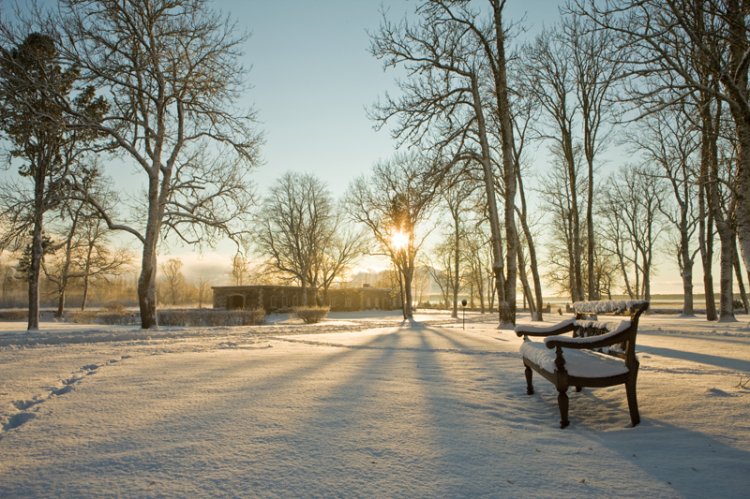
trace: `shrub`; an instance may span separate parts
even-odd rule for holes
[[[137,324],[139,315],[135,312],[129,311],[121,306],[118,308],[111,308],[109,307],[102,311],[87,310],[85,311],[71,311],[66,314],[66,320],[76,323],[92,323],[110,325],[132,325]]]
[[[75,311],[65,311],[65,320],[71,322],[79,324],[84,323],[95,323],[97,318],[98,312],[89,310],[82,311],[79,310]]]
[[[121,313],[125,312],[125,306],[122,304],[118,302],[110,302],[102,306],[104,310],[110,313],[114,313],[121,314]]]
[[[301,319],[307,324],[312,324],[320,322],[324,318],[326,317],[329,311],[329,307],[298,307],[294,309],[294,314]]]
[[[158,324],[165,326],[211,327],[226,326],[238,326],[262,324],[265,319],[265,311],[261,308],[247,310],[243,309],[233,310],[195,309],[171,310],[160,310],[158,313]]]
[[[24,321],[28,319],[28,310],[24,309],[13,309],[11,310],[6,310],[0,311],[0,320],[5,321]]]

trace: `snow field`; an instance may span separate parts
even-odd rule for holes
[[[329,497],[334,496],[422,497],[709,497],[746,497],[750,486],[750,388],[740,386],[741,376],[750,377],[750,333],[743,324],[709,325],[703,321],[651,316],[642,319],[639,337],[640,367],[638,394],[643,424],[630,429],[623,386],[570,393],[571,428],[559,430],[556,393],[550,383],[535,375],[536,394],[528,397],[518,348],[521,341],[510,331],[497,329],[491,318],[470,317],[465,329],[445,316],[430,315],[404,326],[394,317],[365,318],[349,316],[313,327],[284,324],[254,328],[158,331],[146,339],[140,331],[117,331],[118,341],[110,341],[112,331],[88,332],[92,344],[57,328],[41,332],[38,345],[24,345],[10,329],[0,335],[0,497],[161,496]]]

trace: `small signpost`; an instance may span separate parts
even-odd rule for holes
[[[467,304],[468,303],[466,299],[463,299],[461,303],[463,308],[463,322],[462,329],[466,330],[465,329],[465,312]]]

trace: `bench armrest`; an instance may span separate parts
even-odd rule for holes
[[[550,326],[517,325],[514,330],[517,336],[532,336],[543,337],[557,335],[571,331],[573,331],[575,323],[575,318],[572,318]]]
[[[543,340],[547,348],[563,347],[574,349],[591,349],[600,348],[616,344],[621,343],[629,338],[631,324],[631,320],[622,320],[613,331],[600,335],[585,337],[573,337],[556,335],[547,337]]]

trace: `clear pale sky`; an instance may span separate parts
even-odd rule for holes
[[[254,87],[247,97],[257,108],[266,139],[263,155],[265,163],[257,172],[260,187],[289,170],[312,172],[328,183],[333,194],[339,197],[353,178],[367,172],[376,161],[392,155],[394,143],[386,129],[376,133],[364,110],[387,90],[395,91],[393,71],[384,72],[381,63],[369,54],[369,32],[374,32],[379,27],[381,6],[388,9],[390,19],[399,19],[416,7],[417,1],[393,0],[382,3],[377,0],[219,0],[214,3],[222,11],[231,13],[240,26],[252,32],[245,56],[246,66],[253,66],[248,78]],[[508,17],[515,21],[525,16],[530,28],[555,22],[559,2],[548,0],[509,0]]]
[[[388,9],[390,19],[397,20],[414,11],[418,2],[410,0],[295,0],[216,0],[213,5],[224,13],[230,13],[240,29],[251,32],[242,64],[251,68],[247,78],[252,87],[242,104],[255,106],[266,143],[262,149],[263,164],[253,174],[259,194],[285,172],[290,170],[313,173],[327,183],[334,197],[339,198],[353,179],[368,172],[374,163],[391,155],[395,144],[387,130],[375,131],[365,112],[386,91],[397,92],[394,71],[384,71],[380,62],[369,54],[369,32],[376,31],[381,21],[380,7]],[[509,0],[506,15],[512,21],[524,20],[531,32],[557,21],[559,0]],[[217,263],[227,267],[233,247],[219,247],[219,254],[196,255],[188,248],[173,247],[166,250],[197,269]]]

